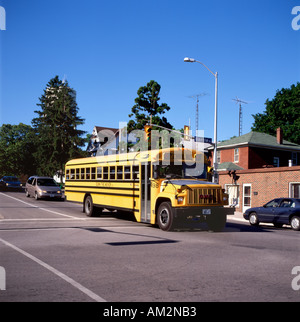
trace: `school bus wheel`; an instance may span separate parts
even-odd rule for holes
[[[88,197],[87,195],[84,201],[84,211],[86,215],[86,216],[91,217],[94,215],[94,207],[92,198],[89,194]]]
[[[103,209],[101,208],[96,207],[93,203],[93,200],[91,196],[89,195],[87,195],[84,200],[84,205],[83,210],[86,215],[86,216],[91,217],[101,214]]]
[[[158,209],[157,216],[157,223],[161,230],[168,231],[172,229],[173,222],[174,220],[174,216],[172,208],[170,202],[162,202],[159,207]]]

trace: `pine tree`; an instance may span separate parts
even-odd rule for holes
[[[37,135],[37,149],[35,153],[35,159],[38,160],[37,174],[44,175],[53,176],[57,171],[64,170],[65,163],[70,159],[82,156],[82,150],[79,148],[84,145],[84,140],[81,136],[86,132],[77,129],[78,126],[84,124],[84,120],[77,115],[78,111],[78,107],[76,101],[76,92],[69,86],[67,81],[61,81],[57,75],[49,81],[43,95],[39,98],[40,102],[38,105],[42,110],[34,112],[39,116],[33,119],[32,123]]]
[[[162,126],[167,128],[172,129],[172,125],[168,122],[166,118],[160,116],[171,109],[166,103],[159,104],[160,97],[159,96],[161,87],[156,81],[152,80],[145,86],[140,87],[137,92],[138,96],[135,100],[135,104],[132,108],[132,112],[128,117],[133,117],[134,115],[135,120],[130,120],[128,123],[128,132],[137,129],[143,129],[146,124],[150,123]]]

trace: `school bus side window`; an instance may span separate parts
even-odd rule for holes
[[[80,178],[82,180],[84,180],[85,176],[85,168],[81,168],[80,171],[81,171]]]
[[[69,180],[70,178],[70,171],[68,168],[66,171],[66,180]]]
[[[90,168],[86,168],[86,180],[90,180]]]
[[[113,166],[111,166],[110,169],[110,180],[115,180],[116,179],[115,175],[116,175],[115,171],[115,167]]]
[[[106,180],[108,179],[108,167],[103,167],[103,179]]]
[[[75,169],[71,169],[71,174],[70,178],[71,180],[75,180]]]
[[[91,179],[94,180],[96,179],[96,168],[94,167],[92,168],[91,169]]]
[[[123,166],[117,166],[117,178],[118,180],[122,180],[123,178]]]
[[[125,180],[129,180],[131,179],[131,175],[130,166],[125,166],[124,169],[124,178]]]
[[[79,180],[80,178],[80,170],[78,167],[76,170],[76,180]]]
[[[97,179],[100,180],[102,179],[102,167],[98,167],[97,170]]]

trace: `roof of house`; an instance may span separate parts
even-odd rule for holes
[[[219,163],[217,170],[220,171],[227,171],[231,170],[232,171],[237,170],[241,170],[245,169],[232,162],[224,162],[220,164]]]
[[[284,140],[282,144],[279,144],[276,137],[265,133],[255,132],[253,131],[248,133],[241,136],[232,138],[232,139],[221,142],[218,143],[218,148],[226,148],[245,145],[252,146],[271,148],[286,150],[296,150],[300,151],[300,145]]]
[[[116,133],[120,130],[118,128],[114,128],[104,127],[95,126],[95,127],[97,131],[97,133],[101,131],[105,131],[108,130],[114,132],[112,133]]]

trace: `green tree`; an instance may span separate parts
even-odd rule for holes
[[[132,108],[132,112],[128,117],[134,117],[134,120],[130,120],[128,123],[128,132],[137,129],[141,130],[148,123],[159,125],[167,128],[172,129],[172,126],[163,115],[165,112],[170,110],[170,107],[165,103],[159,104],[160,99],[159,95],[160,93],[161,87],[156,81],[152,80],[145,86],[140,87],[137,92],[138,96],[135,100],[135,104]]]
[[[271,100],[267,99],[266,104],[266,109],[264,113],[260,113],[253,115],[254,119],[253,125],[251,129],[254,131],[263,132],[275,136],[276,134],[276,130],[278,127],[282,128],[284,134],[284,138],[289,141],[293,142],[300,145],[300,83],[297,83],[297,85],[293,85],[289,88],[280,90],[277,91],[275,97]]]
[[[84,145],[84,138],[81,137],[85,132],[78,129],[78,126],[84,124],[84,119],[78,116],[78,107],[76,101],[76,93],[73,89],[69,87],[68,82],[59,80],[58,75],[50,80],[45,89],[43,95],[39,98],[40,102],[38,105],[42,110],[34,112],[39,116],[31,120],[37,136],[37,145],[35,157],[38,162],[37,167],[37,174],[42,175],[47,175],[52,176],[57,170],[63,170],[66,162],[70,159],[82,156],[82,150],[79,148]]]
[[[35,174],[35,161],[33,156],[35,149],[35,136],[33,128],[31,126],[21,123],[18,125],[5,124],[0,127],[0,176],[5,175],[15,175],[20,176],[21,174],[30,175]]]

